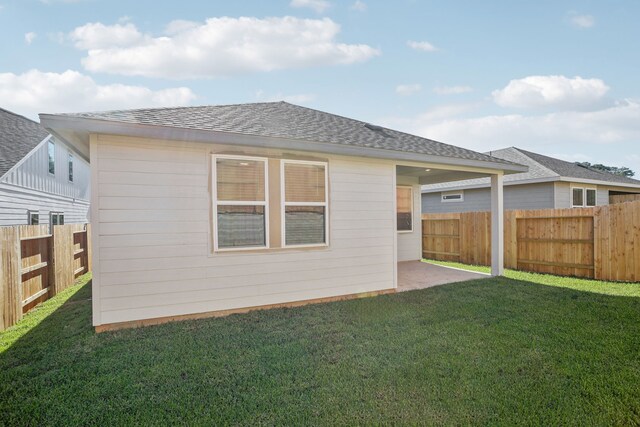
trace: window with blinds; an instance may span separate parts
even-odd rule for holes
[[[215,233],[214,246],[216,250],[225,250],[268,247],[267,230],[268,219],[267,180],[267,159],[262,158],[226,156],[213,156],[215,189],[214,206]]]
[[[397,186],[396,191],[397,226],[397,231],[401,231],[408,232],[413,230],[412,226],[413,222],[412,218],[413,216],[413,191],[412,187],[404,186]]]
[[[322,162],[282,160],[281,167],[282,193],[282,231],[284,246],[313,246],[324,245],[328,244],[327,233],[327,164]]]

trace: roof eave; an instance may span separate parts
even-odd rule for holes
[[[403,161],[434,163],[453,166],[463,166],[502,171],[506,174],[519,173],[528,171],[528,166],[496,162],[432,155],[428,155],[411,152],[352,146],[340,144],[317,142],[303,140],[208,130],[191,129],[167,126],[138,124],[51,114],[39,114],[41,124],[53,134],[66,140],[60,130],[71,131],[77,134],[85,133],[84,141],[88,146],[88,134],[97,133],[172,140],[197,142],[284,149],[373,158]],[[79,141],[66,141],[77,146]]]

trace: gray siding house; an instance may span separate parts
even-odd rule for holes
[[[39,224],[83,223],[88,221],[90,181],[90,171],[88,163],[79,152],[69,145],[58,139],[53,138],[40,124],[27,118],[0,108],[0,226]]]
[[[584,207],[609,204],[609,195],[640,193],[640,181],[591,169],[569,162],[516,148],[512,147],[486,153],[494,157],[529,166],[528,172],[504,176],[504,209],[534,209]],[[436,213],[482,211],[490,211],[490,181],[486,178],[479,178],[426,185],[422,186],[422,213]]]

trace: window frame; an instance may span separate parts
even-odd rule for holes
[[[396,185],[396,200],[397,200],[397,188],[409,188],[411,193],[411,204],[410,202],[411,210],[411,230],[398,230],[398,223],[397,218],[398,210],[397,201],[396,201],[395,218],[396,233],[412,233],[414,230],[414,191],[413,186],[407,185]]]
[[[297,160],[285,159],[280,159],[280,185],[281,219],[281,248],[302,248],[325,247],[329,247],[329,238],[330,234],[329,227],[329,209],[328,162],[318,161]],[[324,207],[325,217],[325,243],[286,245],[286,206],[307,206]],[[285,164],[302,164],[324,166],[325,190],[325,198],[324,202],[286,202],[285,187],[286,189]]]
[[[65,216],[64,212],[58,211],[51,211],[49,214],[49,221],[50,225],[64,225],[64,216]],[[53,217],[56,216],[58,217],[58,224],[53,224]],[[60,223],[60,217],[62,217],[62,223]]]
[[[49,175],[55,176],[56,166],[56,152],[57,150],[55,141],[51,140],[50,138],[47,142],[47,170]],[[52,156],[50,151],[50,147],[53,147],[53,156]],[[53,165],[53,173],[51,170],[51,165]],[[51,163],[52,158],[53,159],[53,163]]]
[[[570,189],[571,204],[571,208],[594,207],[598,206],[597,199],[598,199],[597,192],[597,188],[593,187],[585,187],[571,186]],[[574,190],[581,190],[582,192],[583,203],[580,205],[574,204]],[[588,205],[587,198],[587,193],[588,189],[594,191],[595,197],[594,201],[595,205]]]
[[[268,167],[269,165],[268,158],[264,157],[237,155],[232,155],[212,154],[212,177],[211,181],[212,201],[212,208],[213,216],[212,220],[213,228],[213,248],[214,252],[226,252],[251,251],[269,249],[269,194]],[[264,163],[264,189],[265,201],[218,201],[217,196],[217,159],[259,161]],[[264,210],[265,229],[265,246],[248,246],[242,247],[220,248],[218,245],[218,205],[231,206],[263,206]]]
[[[73,154],[70,150],[68,153],[68,161],[67,174],[68,182],[73,183],[74,181],[74,158]]]
[[[457,203],[464,202],[464,192],[465,191],[462,190],[458,191],[441,192],[441,203]],[[445,196],[451,196],[453,195],[460,195],[460,199],[445,199]]]
[[[27,225],[40,225],[39,216],[39,210],[27,210]],[[38,222],[37,224],[33,224],[32,222],[32,218],[35,214],[38,218]]]

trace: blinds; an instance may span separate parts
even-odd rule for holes
[[[397,231],[408,231],[412,230],[412,188],[408,187],[396,187],[397,207]]]
[[[324,203],[326,199],[325,176],[325,165],[293,163],[285,163],[284,169],[285,189],[285,202],[317,202]]]
[[[265,201],[265,162],[253,160],[217,158],[216,163],[217,191],[217,201]]]

